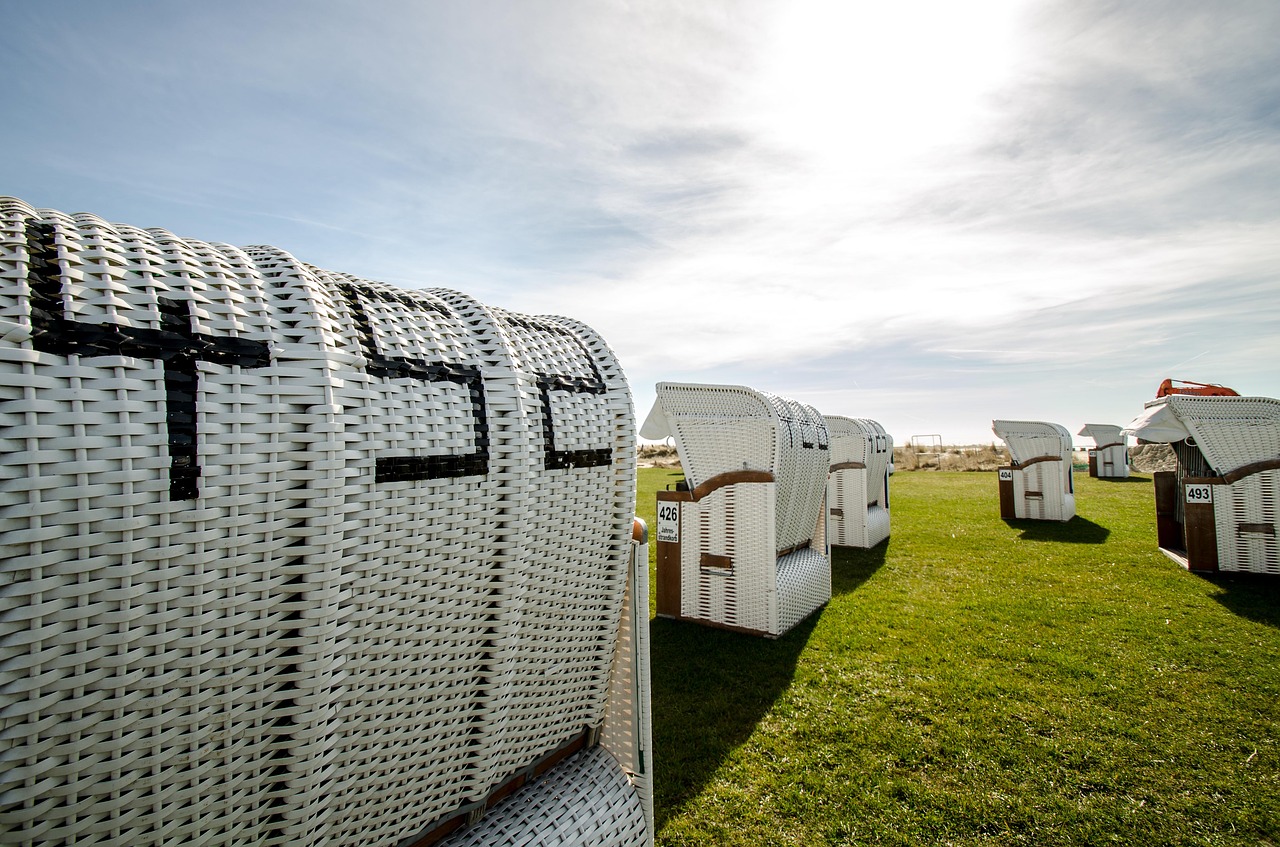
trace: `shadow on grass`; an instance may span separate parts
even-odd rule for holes
[[[684,480],[685,476],[681,468],[664,469],[668,472],[663,475],[663,479],[658,490],[676,490],[676,483]]]
[[[1242,573],[1220,573],[1201,576],[1221,590],[1213,598],[1234,614],[1272,627],[1280,629],[1280,576],[1268,574]]]
[[[1094,478],[1099,482],[1105,484],[1131,484],[1140,483],[1148,485],[1152,483],[1152,477],[1148,475],[1146,476],[1112,477],[1102,477]]]
[[[659,828],[686,803],[699,794],[730,753],[746,740],[791,681],[799,655],[807,642],[819,616],[816,612],[780,639],[771,640],[658,617],[651,621],[651,659],[655,805],[656,821]]]
[[[832,579],[832,596],[840,596],[854,591],[869,579],[885,562],[891,539],[887,539],[874,547],[869,549],[832,546],[831,551]]]
[[[1004,520],[1011,528],[1020,530],[1020,539],[1030,541],[1042,541],[1083,544],[1103,544],[1111,533],[1109,529],[1077,515],[1067,522],[1018,519]]]

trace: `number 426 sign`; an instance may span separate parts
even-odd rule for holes
[[[679,504],[674,502],[658,502],[657,540],[660,542],[679,543]]]

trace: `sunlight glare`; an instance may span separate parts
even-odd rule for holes
[[[940,142],[955,141],[974,130],[982,114],[982,99],[1010,77],[1016,62],[1016,28],[1021,2],[993,2],[977,4],[942,2],[886,3],[812,1],[782,3],[772,45],[757,81],[756,96],[764,133],[786,148],[821,158],[824,170],[833,161],[846,161],[858,171],[874,162],[900,161]]]

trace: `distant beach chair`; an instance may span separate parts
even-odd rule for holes
[[[1128,452],[1124,437],[1119,426],[1100,424],[1086,424],[1078,434],[1093,439],[1096,446],[1088,451],[1088,475],[1097,478],[1127,478],[1129,474],[1129,465]]]
[[[1053,423],[1033,421],[993,420],[993,432],[1007,444],[1012,460],[1011,466],[998,469],[1001,518],[1069,521],[1075,514],[1072,455],[1072,436],[1063,426]]]
[[[825,540],[823,505],[830,453],[828,431],[823,417],[810,406],[742,386],[658,383],[656,401],[640,431],[643,438],[658,440],[673,437],[686,477],[680,490],[658,492],[657,560],[657,602],[660,615],[771,637],[781,636],[831,598],[831,575]]]
[[[874,547],[890,535],[889,488],[889,475],[893,452],[893,440],[877,421],[836,416],[825,416],[830,438],[831,465],[827,485],[827,538],[832,546],[864,548]]]
[[[0,530],[6,626],[1,627],[0,842],[97,845],[456,845],[476,843],[652,845],[653,838],[648,659],[647,547],[634,516],[635,427],[627,381],[600,336],[568,318],[519,316],[445,289],[405,290],[312,267],[272,247],[234,248],[52,211],[0,200]]]
[[[1177,458],[1177,470],[1154,473],[1158,548],[1191,571],[1212,573],[1217,571],[1280,574],[1280,411],[1280,400],[1261,397],[1171,395],[1145,403],[1144,412],[1127,425],[1123,431],[1147,442],[1170,443]]]

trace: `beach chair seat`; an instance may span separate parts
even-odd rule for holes
[[[1068,431],[1059,424],[1037,421],[994,420],[993,432],[1007,444],[1013,464],[998,470],[1001,518],[1006,519],[1024,519],[1068,521],[1075,515],[1072,438]]]
[[[1280,400],[1264,397],[1171,395],[1147,402],[1142,413],[1125,427],[1124,432],[1147,442],[1170,444],[1177,458],[1177,470],[1154,473],[1158,548],[1191,571],[1280,574]]]
[[[831,463],[827,486],[827,534],[831,546],[870,548],[885,540],[890,535],[889,478],[894,442],[877,421],[836,416],[825,416],[831,440]]]
[[[1096,446],[1088,451],[1088,472],[1091,477],[1106,479],[1113,478],[1127,478],[1129,474],[1129,464],[1128,451],[1124,436],[1119,426],[1102,424],[1086,424],[1078,434],[1094,440]]]
[[[629,390],[615,357],[598,334],[569,318],[520,316],[445,289],[407,290],[317,268],[273,247],[238,248],[47,210],[0,198],[0,574],[8,625],[1,629],[0,842],[97,845],[428,845],[480,825],[508,793],[507,808],[551,785],[575,813],[617,818],[581,843],[647,844],[652,842],[647,663],[647,575],[634,525],[635,437]]]
[[[686,476],[681,490],[658,492],[658,614],[771,637],[782,635],[830,599],[831,577],[825,534],[823,502],[830,455],[828,431],[823,417],[810,406],[743,386],[658,383],[655,403],[641,430],[642,438],[674,440]]]

